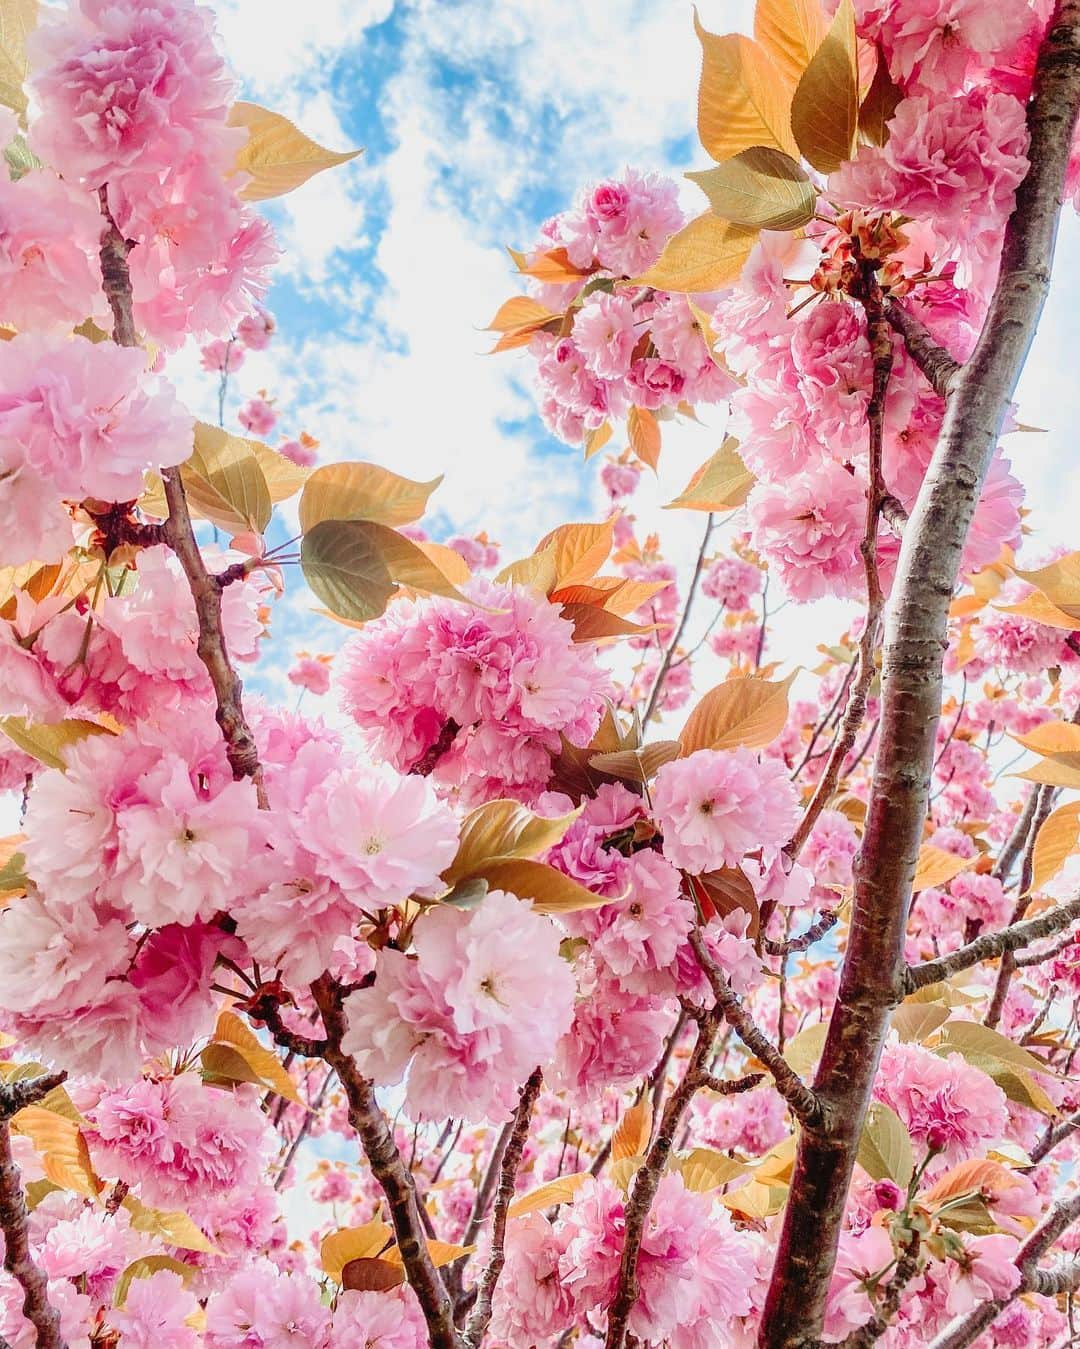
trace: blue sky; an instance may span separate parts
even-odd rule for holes
[[[281,111],[333,149],[364,145],[365,155],[268,206],[285,253],[270,301],[282,328],[270,351],[250,357],[234,383],[231,409],[260,387],[277,396],[285,434],[307,430],[321,440],[323,460],[367,458],[419,479],[446,473],[427,524],[435,537],[485,528],[516,557],[559,521],[602,514],[594,467],[550,437],[534,413],[527,354],[487,357],[486,321],[517,286],[504,244],[527,245],[540,221],[569,203],[581,185],[632,164],[676,176],[707,162],[694,135],[698,50],[690,5],[680,0],[506,0],[221,0],[217,7],[225,46],[249,98]],[[1075,259],[1080,230],[1068,210],[1054,294],[1021,389],[1021,421],[1049,428],[1049,435],[1014,435],[1007,447],[1029,488],[1034,549],[1071,536],[1066,480],[1080,404],[1073,368],[1080,332]],[[720,409],[703,409],[704,427],[666,428],[659,477],[644,483],[634,507],[648,529],[662,523],[672,560],[689,562],[697,543],[698,521],[657,513],[717,445],[724,421]],[[773,655],[802,656],[843,629],[844,612],[788,607]],[[275,625],[287,646],[331,647],[339,634],[311,621],[310,603],[296,577],[295,594]],[[194,411],[212,416],[214,389],[191,355],[172,363],[171,372]],[[701,21],[716,32],[751,28],[751,0],[702,0]],[[695,188],[683,183],[688,210],[703,204]]]

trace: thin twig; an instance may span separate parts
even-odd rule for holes
[[[679,623],[661,659],[641,720],[643,726],[647,725],[657,706],[666,677],[679,644],[685,631],[704,565],[704,561],[714,526],[715,515],[710,512],[707,517],[706,526],[698,552]]]

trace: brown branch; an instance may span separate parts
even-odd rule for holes
[[[714,514],[710,512],[707,517],[706,526],[696,559],[680,621],[662,656],[641,720],[642,726],[646,726],[655,711],[669,669],[676,651],[685,631],[704,565],[705,557],[714,526]]]
[[[282,1161],[273,1187],[275,1191],[279,1191],[284,1187],[289,1169],[296,1155],[310,1131],[319,1110],[335,1076],[334,1070],[330,1067],[316,1095],[310,1102]]]
[[[822,1102],[791,1067],[772,1043],[756,1024],[727,980],[723,972],[708,953],[699,930],[691,930],[689,941],[713,992],[717,1008],[738,1037],[768,1071],[777,1090],[795,1116],[805,1127],[821,1123],[823,1117]]]
[[[765,1080],[765,1075],[760,1073],[750,1073],[736,1079],[722,1079],[711,1073],[701,1073],[701,1085],[717,1094],[725,1096],[739,1094],[753,1089]]]
[[[372,1083],[361,1075],[353,1058],[342,1049],[342,1039],[347,1029],[341,988],[325,974],[312,985],[312,992],[323,1019],[327,1042],[324,1058],[336,1071],[346,1095],[350,1124],[360,1139],[367,1161],[387,1200],[395,1236],[409,1284],[415,1292],[426,1321],[431,1349],[460,1349],[450,1296],[431,1258],[424,1233],[414,1181],[397,1148],[391,1130],[376,1099]]]
[[[65,1080],[66,1073],[55,1073],[0,1086],[0,1232],[3,1236],[5,1270],[20,1286],[23,1293],[22,1312],[35,1328],[37,1349],[68,1349],[61,1332],[60,1314],[49,1301],[47,1276],[33,1259],[28,1236],[28,1216],[21,1178],[11,1147],[10,1120],[21,1109],[42,1099]]]
[[[885,315],[889,323],[903,339],[907,352],[926,377],[931,386],[943,400],[948,400],[956,387],[962,370],[961,365],[951,357],[948,351],[937,343],[923,323],[907,308],[893,299],[885,305]]]
[[[1051,1270],[1040,1270],[1037,1263],[1068,1227],[1080,1217],[1080,1194],[1054,1206],[1018,1249],[1015,1263],[1021,1275],[1019,1286],[1008,1297],[986,1300],[958,1317],[931,1342],[929,1349],[963,1349],[977,1338],[1018,1295],[1028,1291],[1053,1296],[1076,1287],[1075,1280],[1080,1279],[1080,1265],[1073,1259]]]
[[[839,920],[839,914],[833,911],[826,911],[807,929],[802,933],[781,941],[766,937],[762,941],[762,947],[769,955],[778,956],[804,952],[830,932]]]
[[[1030,834],[1032,821],[1037,808],[1040,788],[1036,785],[1029,790],[1024,806],[992,870],[992,876],[1005,885],[1019,856]]]
[[[881,498],[880,509],[881,515],[895,536],[902,539],[904,529],[908,520],[908,515],[901,502],[893,494],[887,493]]]
[[[905,991],[910,993],[981,963],[1016,951],[1057,932],[1080,918],[1080,896],[1032,919],[1012,925],[998,931],[984,934],[949,954],[908,968],[905,977]]]
[[[1056,1147],[1074,1135],[1080,1127],[1080,1110],[1055,1125],[1050,1123],[1040,1138],[1029,1152],[1031,1163],[1037,1164],[1044,1160]]]
[[[509,1208],[514,1196],[518,1171],[520,1166],[534,1106],[542,1084],[542,1072],[538,1067],[521,1089],[512,1130],[501,1163],[499,1184],[494,1207],[490,1256],[478,1284],[476,1301],[467,1323],[462,1339],[464,1349],[479,1349],[491,1319],[494,1293],[505,1262],[505,1242]]]
[[[675,1133],[696,1092],[706,1082],[705,1066],[720,1024],[718,1009],[713,1009],[698,1021],[698,1035],[684,1076],[667,1100],[658,1128],[643,1163],[636,1173],[625,1211],[624,1239],[617,1289],[608,1311],[608,1322],[605,1349],[624,1349],[628,1342],[628,1324],[639,1294],[637,1267],[645,1225],[659,1184],[671,1154]]]
[[[930,776],[942,699],[942,663],[947,644],[948,611],[958,577],[963,546],[990,461],[1047,294],[1062,190],[1080,99],[1080,0],[1059,0],[1039,52],[1028,119],[1031,168],[1016,194],[1016,206],[1006,228],[999,278],[977,349],[952,386],[938,444],[903,539],[887,617],[882,677],[881,726],[862,846],[857,859],[851,921],[838,994],[813,1087],[825,1106],[825,1123],[802,1132],[758,1338],[771,1349],[803,1349],[819,1339],[858,1144],[891,1012],[903,995],[904,941],[912,884],[927,811]]]

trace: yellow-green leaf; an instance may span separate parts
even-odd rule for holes
[[[323,1270],[339,1284],[344,1266],[353,1260],[378,1257],[393,1239],[393,1233],[390,1225],[377,1219],[360,1226],[337,1230],[328,1234],[323,1240],[320,1249],[320,1263]]]
[[[828,32],[801,78],[791,103],[791,126],[800,152],[820,173],[832,173],[851,156],[858,119],[859,104],[854,15],[851,0],[841,0]]]
[[[549,594],[557,585],[557,566],[554,547],[549,547],[538,551],[528,557],[507,565],[497,574],[496,579],[501,584],[518,585],[525,586],[545,595]]]
[[[783,1185],[769,1185],[753,1180],[720,1197],[720,1203],[733,1212],[746,1218],[759,1221],[778,1213],[786,1204],[789,1186]]]
[[[578,1190],[589,1177],[589,1172],[583,1171],[562,1176],[544,1184],[514,1200],[509,1206],[507,1211],[509,1218],[515,1218],[572,1201]]]
[[[181,467],[181,476],[191,510],[225,530],[234,533],[252,532],[261,534],[269,523],[273,508],[269,488],[252,442],[206,423],[197,422],[195,426],[193,454]]]
[[[307,478],[299,504],[300,529],[305,532],[324,520],[369,520],[392,526],[408,524],[423,516],[430,496],[442,480],[441,476],[427,483],[415,482],[374,464],[352,461],[327,465],[317,469]]]
[[[1039,890],[1059,873],[1071,856],[1076,854],[1080,840],[1080,802],[1071,802],[1053,811],[1040,828],[1034,843],[1031,890]]]
[[[789,117],[791,92],[766,50],[755,41],[740,34],[715,35],[703,28],[695,11],[694,24],[702,49],[702,65],[698,101],[698,131],[703,148],[716,160],[722,161],[752,146],[763,145],[794,153],[795,149]]]
[[[784,1059],[795,1072],[804,1077],[809,1077],[816,1067],[823,1050],[828,1031],[828,1023],[820,1022],[801,1030],[789,1040],[784,1049]]]
[[[676,1159],[675,1166],[688,1190],[701,1193],[716,1189],[747,1174],[750,1168],[746,1164],[729,1157],[723,1153],[707,1147],[694,1148],[686,1157]]]
[[[341,618],[365,622],[382,614],[397,588],[367,521],[330,521],[316,525],[304,535],[301,546],[301,566],[307,583],[315,594],[333,613]]]
[[[888,124],[894,114],[899,103],[903,98],[903,90],[893,81],[883,54],[879,51],[876,70],[869,89],[859,109],[858,128],[865,139],[874,146],[884,146],[888,139]]]
[[[795,87],[825,35],[826,27],[824,14],[819,0],[758,0],[754,16],[754,33],[756,40],[771,58],[774,65],[791,87]]]
[[[746,150],[710,170],[686,173],[686,177],[697,184],[708,198],[714,214],[727,221],[750,229],[793,230],[807,223],[814,216],[817,191],[807,174],[792,157],[774,148],[757,146]]]
[[[892,1013],[891,1026],[897,1033],[902,1042],[922,1043],[935,1033],[949,1018],[949,1008],[935,1003],[918,1004],[905,1002]]]
[[[977,858],[967,858],[929,844],[924,844],[919,851],[912,887],[913,894],[925,889],[943,887],[965,870],[973,866]]]
[[[776,683],[753,677],[733,678],[715,687],[701,699],[688,718],[679,739],[682,755],[686,756],[700,749],[724,750],[742,746],[758,748],[768,745],[782,732],[788,716],[788,691],[797,671],[783,681]]]
[[[560,817],[548,818],[535,815],[517,801],[499,798],[476,808],[462,822],[457,853],[450,867],[442,873],[444,881],[450,886],[473,874],[489,862],[514,858],[532,858],[558,843],[580,813],[580,808]]]
[[[681,494],[664,508],[669,509],[681,508],[715,512],[735,509],[744,504],[755,482],[754,476],[746,467],[737,450],[738,443],[734,437],[726,436],[720,448],[696,472]]]
[[[956,1052],[991,1076],[996,1076],[985,1064],[1004,1066],[1030,1073],[1039,1073],[1056,1076],[1053,1069],[1010,1039],[989,1027],[976,1022],[953,1020],[944,1025],[939,1043],[934,1047],[939,1054]]]
[[[63,771],[65,767],[64,750],[91,735],[113,734],[110,728],[96,722],[75,718],[70,718],[51,724],[31,724],[23,718],[9,716],[0,718],[0,731],[24,752],[49,767]]]
[[[670,292],[689,294],[714,291],[728,287],[736,281],[758,238],[759,231],[732,224],[709,211],[693,220],[669,239],[659,259],[634,282]]]
[[[275,1052],[261,1043],[252,1030],[233,1012],[226,1010],[219,1014],[209,1049],[226,1048],[236,1052],[256,1075],[255,1080],[272,1089],[279,1095],[296,1104],[303,1104],[295,1085]],[[236,1080],[252,1080],[240,1078]]]
[[[530,900],[538,912],[549,914],[567,913],[600,907],[618,901],[622,896],[606,897],[596,895],[557,869],[539,861],[528,859],[506,859],[484,864],[474,874],[488,882],[490,888],[507,891],[524,900]]]
[[[64,1115],[40,1105],[30,1105],[17,1112],[11,1119],[11,1130],[28,1138],[39,1154],[46,1177],[60,1188],[73,1191],[91,1199],[96,1198],[101,1188],[101,1183],[94,1172],[86,1142],[79,1125]]]
[[[160,1238],[167,1243],[186,1250],[211,1254],[220,1253],[189,1215],[180,1210],[161,1210],[144,1205],[140,1200],[129,1194],[123,1201],[123,1206],[130,1216],[131,1228]]]
[[[874,1180],[890,1179],[903,1189],[907,1188],[914,1172],[914,1159],[911,1138],[905,1125],[889,1107],[880,1102],[873,1102],[869,1108],[857,1155],[858,1164]]]
[[[13,110],[22,118],[26,112],[27,99],[23,86],[28,70],[28,62],[25,49],[27,37],[37,25],[39,7],[38,0],[0,0],[0,104]]]
[[[1080,618],[1080,552],[1072,552],[1040,569],[1032,571],[1015,570],[1016,575],[1036,588],[1055,606],[1071,617]]]
[[[25,854],[20,850],[20,846],[25,840],[26,835],[16,834],[0,841],[0,903],[11,897],[25,893],[29,882],[25,871],[26,861]]]
[[[126,1267],[121,1274],[113,1291],[113,1306],[123,1308],[132,1281],[137,1278],[149,1278],[159,1271],[166,1270],[179,1275],[185,1285],[195,1276],[196,1270],[194,1266],[165,1255],[153,1255],[139,1258]]]
[[[303,487],[312,470],[308,467],[297,464],[257,439],[247,439],[265,478],[271,500],[275,504],[288,499]]]
[[[245,128],[248,132],[248,141],[237,157],[235,169],[251,176],[240,193],[244,200],[257,201],[280,196],[300,186],[317,173],[352,160],[362,152],[358,149],[345,152],[335,152],[325,149],[303,133],[288,119],[261,106],[247,102],[236,102],[230,110],[228,124]]]

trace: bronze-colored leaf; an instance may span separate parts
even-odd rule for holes
[[[299,524],[304,533],[322,520],[369,520],[392,526],[408,524],[421,518],[426,511],[429,497],[442,481],[442,476],[428,482],[415,482],[374,464],[353,461],[324,465],[312,472],[305,483],[299,506]]]
[[[660,425],[654,412],[642,407],[632,406],[627,417],[627,430],[630,448],[640,461],[655,470],[658,462],[661,445],[661,436]]]
[[[657,262],[636,280],[635,284],[652,286],[660,290],[688,294],[714,291],[728,287],[736,281],[758,238],[759,231],[732,224],[708,211],[693,220],[669,240]]]
[[[737,677],[715,687],[702,698],[690,714],[680,736],[681,752],[685,756],[701,749],[733,749],[739,745],[757,749],[768,745],[782,732],[788,716],[788,693],[797,671],[778,683],[751,677]]]
[[[594,768],[628,782],[643,783],[650,780],[663,765],[679,756],[679,745],[677,741],[665,740],[642,746],[638,749],[598,753],[591,756],[589,762]]]
[[[533,858],[560,842],[566,832],[580,813],[580,808],[562,816],[551,818],[535,815],[516,800],[498,799],[474,808],[461,824],[457,854],[451,864],[441,875],[448,886],[474,874],[487,863],[514,858]]]
[[[239,194],[244,200],[257,201],[279,196],[292,191],[323,170],[348,162],[363,152],[358,149],[340,153],[327,150],[307,136],[285,117],[253,103],[240,101],[234,104],[229,113],[229,125],[246,128],[249,138],[237,158],[236,169],[251,176]]]
[[[1052,812],[1039,829],[1034,845],[1031,890],[1040,890],[1062,870],[1068,860],[1077,853],[1080,842],[1080,802],[1074,801],[1060,807]]]
[[[879,50],[876,71],[869,89],[860,107],[858,117],[858,128],[863,137],[872,145],[880,147],[886,145],[888,138],[888,124],[904,96],[903,91],[892,79],[883,53]]]
[[[859,110],[854,12],[850,0],[841,0],[828,32],[800,80],[791,104],[791,125],[800,152],[820,172],[830,174],[851,157]]]
[[[690,509],[714,512],[732,510],[744,504],[755,482],[754,476],[746,467],[737,451],[738,443],[734,437],[726,436],[720,448],[696,472],[681,494],[664,508],[669,509]]]
[[[650,1099],[646,1094],[639,1103],[626,1110],[612,1136],[611,1149],[611,1158],[616,1161],[628,1157],[644,1155],[649,1143],[652,1127],[652,1111]]]
[[[713,213],[725,220],[749,229],[794,230],[811,220],[816,209],[817,190],[802,167],[790,156],[774,148],[757,146],[746,150],[710,170],[687,173],[686,177],[697,184],[708,197]]]
[[[704,30],[695,11],[694,24],[702,49],[702,66],[698,102],[698,131],[703,148],[717,161],[722,161],[753,146],[769,146],[794,154],[795,148],[789,116],[791,88],[780,75],[766,50],[753,40],[740,34],[716,35]]]
[[[754,34],[757,41],[770,57],[774,65],[791,88],[795,87],[825,35],[826,23],[820,0],[757,0],[754,17]]]

